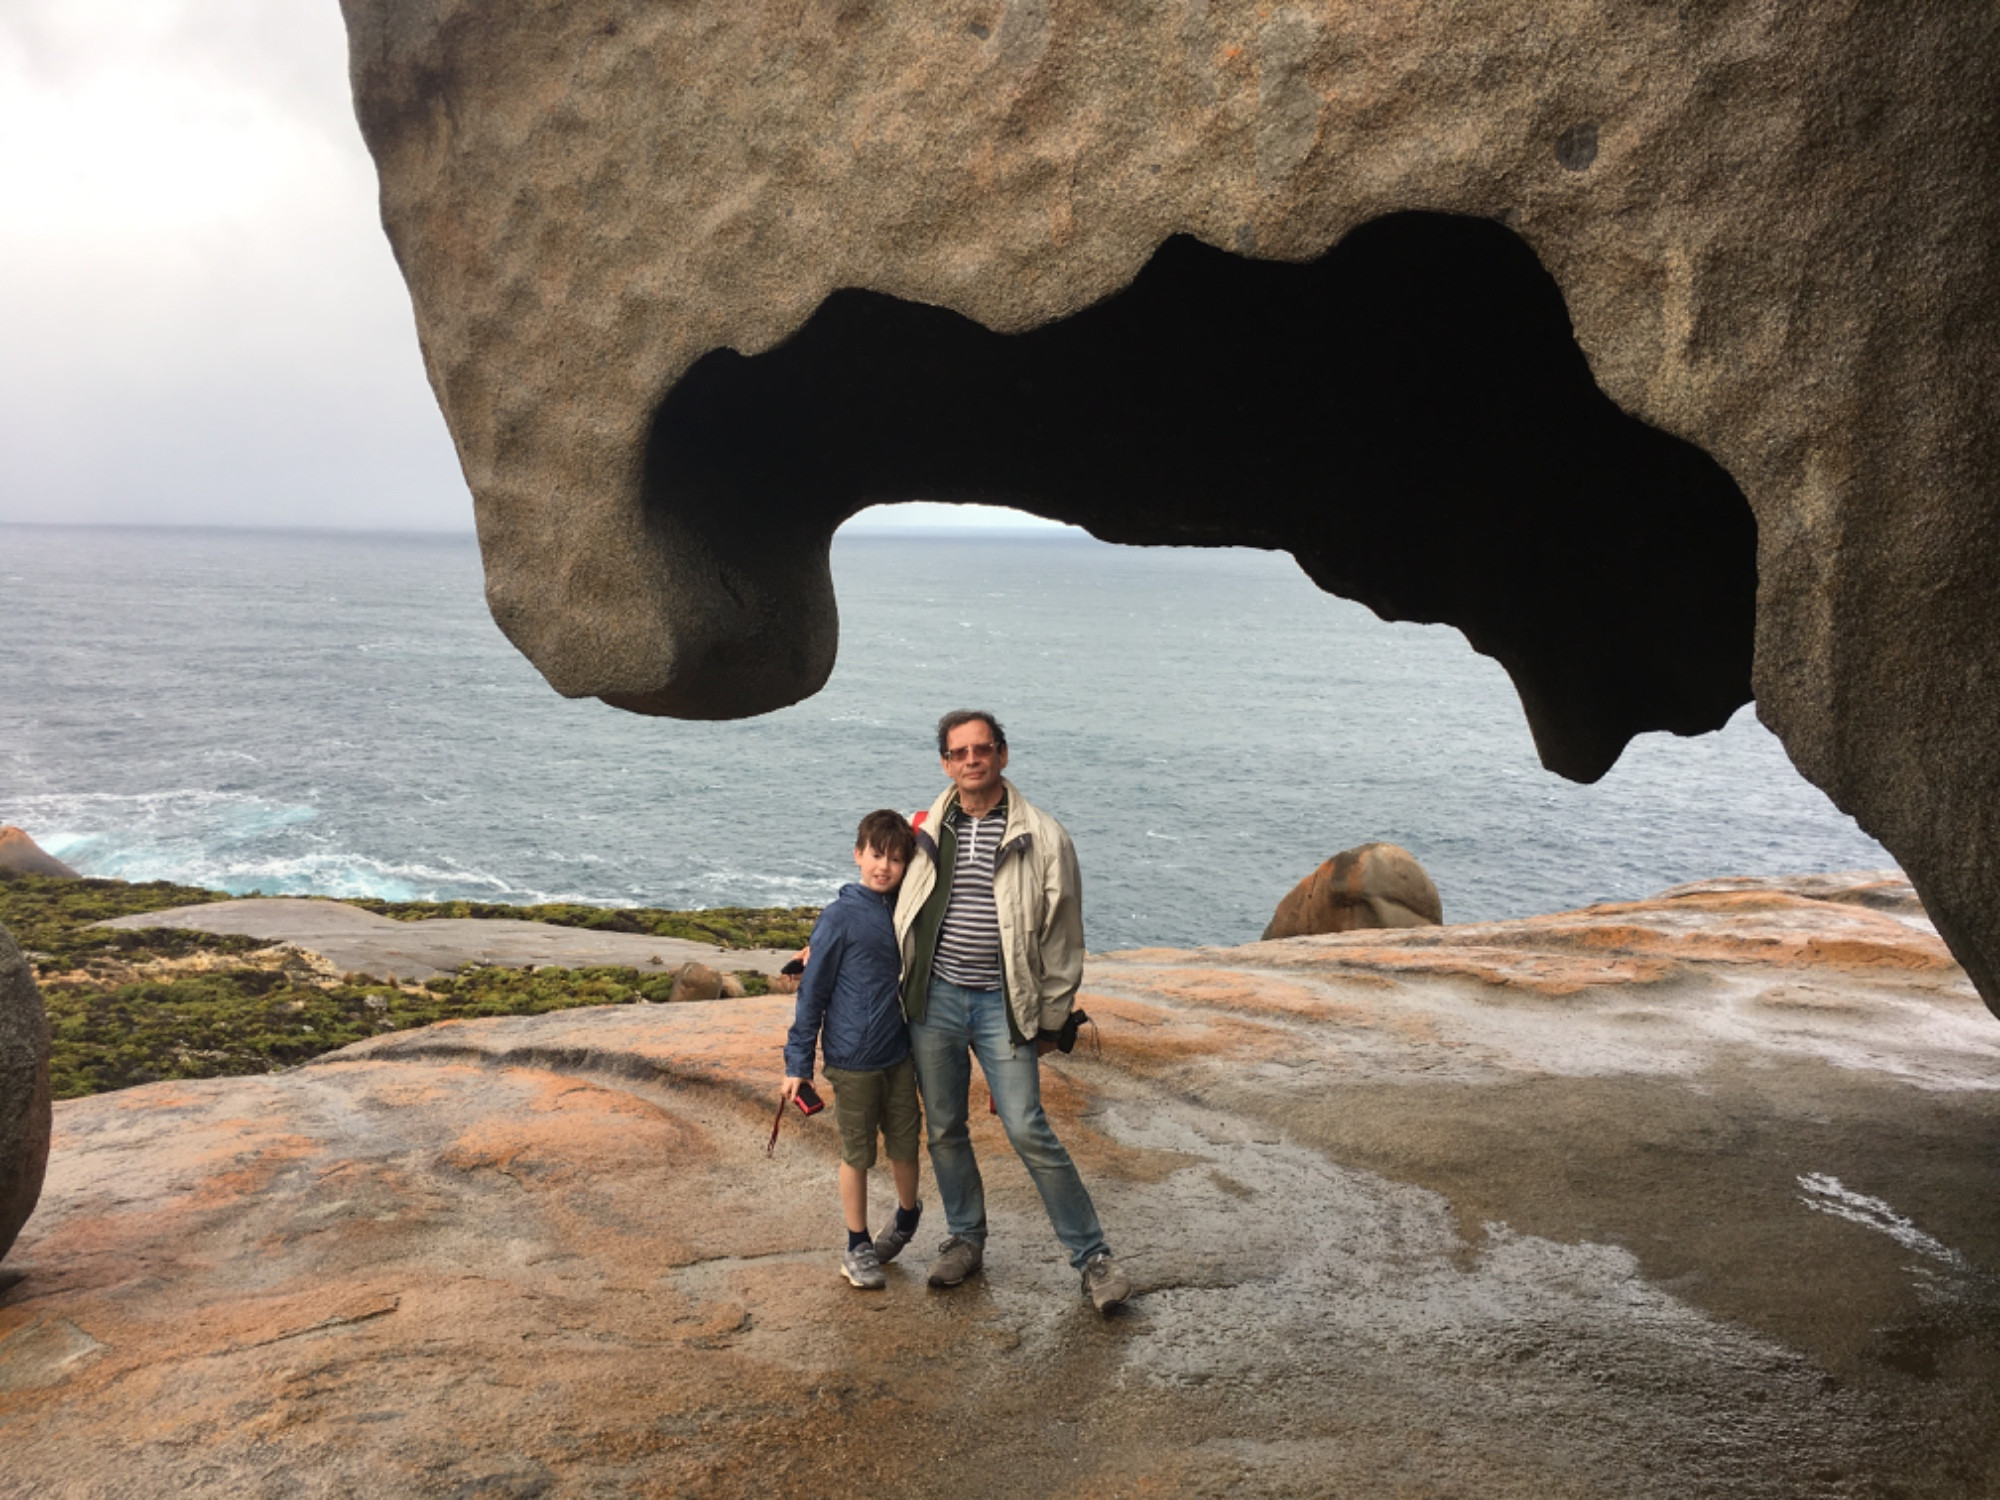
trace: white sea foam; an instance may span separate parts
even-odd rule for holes
[[[85,872],[252,890],[669,906],[816,904],[849,879],[854,820],[873,806],[926,807],[940,785],[932,735],[938,712],[964,701],[989,705],[1009,723],[1014,781],[1069,826],[1083,864],[1088,938],[1094,948],[1245,941],[1260,931],[1281,894],[1336,850],[1379,837],[1413,850],[1461,920],[1519,915],[1640,894],[1716,873],[1866,868],[1889,860],[1797,773],[1747,709],[1722,733],[1694,740],[1644,735],[1601,783],[1578,788],[1543,773],[1505,674],[1447,629],[1388,624],[1318,592],[1283,555],[1108,547],[1082,540],[879,538],[833,551],[843,617],[840,664],[813,701],[739,724],[647,719],[557,697],[496,630],[484,610],[477,549],[469,540],[0,528],[0,551],[20,577],[0,597],[0,815]],[[916,581],[970,576],[1005,599],[979,620],[979,650],[957,626],[965,595]]]

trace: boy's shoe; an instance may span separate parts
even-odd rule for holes
[[[883,1289],[886,1285],[886,1278],[882,1270],[872,1243],[864,1242],[844,1251],[841,1271],[854,1287],[861,1289]]]
[[[893,1261],[912,1241],[915,1230],[905,1231],[897,1227],[892,1217],[891,1226],[874,1240],[873,1247],[878,1262],[884,1264]]]
[[[971,1275],[979,1272],[983,1264],[983,1244],[953,1234],[940,1244],[938,1256],[928,1271],[928,1284],[933,1287],[955,1287]]]
[[[1107,1252],[1100,1252],[1087,1260],[1082,1270],[1082,1289],[1100,1313],[1108,1315],[1111,1309],[1125,1302],[1132,1292],[1129,1279]]]

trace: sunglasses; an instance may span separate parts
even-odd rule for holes
[[[1000,747],[990,741],[956,747],[945,752],[944,759],[954,763],[961,762],[970,757],[984,759],[992,757]]]

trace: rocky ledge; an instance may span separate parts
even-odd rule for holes
[[[976,1114],[995,1216],[985,1278],[944,1295],[921,1284],[939,1214],[881,1295],[853,1293],[836,1275],[831,1128],[788,1121],[774,1158],[763,1155],[788,1000],[608,1008],[454,1023],[379,1037],[284,1074],[154,1085],[59,1104],[47,1185],[0,1294],[0,1435],[9,1489],[30,1493],[330,1494],[1412,1492],[1441,1495],[1991,1493],[2000,1483],[2000,1211],[1990,1185],[2000,1137],[2000,1032],[1900,881],[1722,882],[1539,919],[1094,957],[1083,994],[1099,1039],[1047,1068],[1047,1096],[1140,1290],[1123,1317],[1090,1314],[992,1120]]]

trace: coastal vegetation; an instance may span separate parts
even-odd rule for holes
[[[729,907],[682,911],[648,908],[609,908],[576,903],[556,903],[524,906],[466,901],[431,902],[425,901],[394,902],[374,899],[349,899],[346,904],[405,921],[439,918],[471,918],[531,920],[585,929],[667,937],[736,948],[800,948],[806,946],[819,909],[808,907],[766,909]]]
[[[667,1001],[674,976],[619,967],[517,969],[479,965],[417,983],[338,974],[324,960],[290,945],[168,928],[102,929],[92,924],[116,917],[230,898],[229,894],[167,883],[23,876],[0,880],[0,921],[33,963],[52,1027],[51,1082],[56,1098],[73,1098],[165,1079],[196,1079],[276,1071],[376,1034],[466,1017],[536,1014],[580,1006]],[[434,916],[527,918],[574,926],[682,937],[729,947],[804,946],[815,912],[808,908],[679,912],[562,906],[522,908],[485,903],[400,903],[352,902],[404,921]],[[744,970],[737,976],[751,995],[768,990],[766,976]]]

